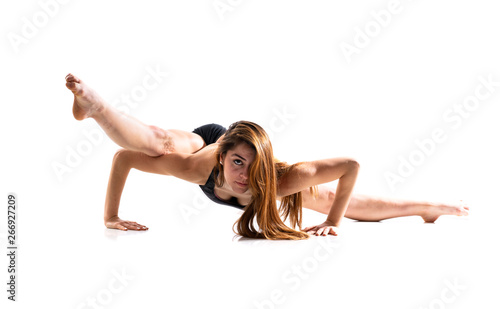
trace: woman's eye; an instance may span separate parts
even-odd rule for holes
[[[242,165],[242,161],[240,160],[234,160],[233,162],[237,165]]]

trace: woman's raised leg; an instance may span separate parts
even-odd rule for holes
[[[345,217],[356,220],[365,221],[377,221],[392,218],[417,215],[422,217],[425,222],[434,222],[442,215],[452,215],[463,216],[468,215],[469,206],[455,205],[433,203],[422,201],[412,201],[400,199],[374,197],[370,196],[353,194],[346,210]],[[324,186],[318,186],[318,197],[315,199],[309,191],[309,189],[302,191],[303,199],[303,207],[317,211],[328,215],[335,196],[335,189]]]
[[[68,74],[66,77],[66,87],[74,93],[73,114],[76,120],[81,120],[88,118],[93,118],[113,141],[120,146],[130,150],[139,151],[153,157],[173,152],[193,153],[204,147],[204,143],[201,137],[193,133],[179,130],[167,130],[154,126],[145,124],[131,116],[125,114],[108,104],[91,88],[74,75]]]

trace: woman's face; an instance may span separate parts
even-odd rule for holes
[[[229,185],[235,193],[245,193],[248,189],[248,183],[249,167],[255,158],[255,151],[252,147],[245,143],[241,143],[236,145],[233,149],[227,151],[225,156],[221,155],[221,160],[223,168],[225,182]]]

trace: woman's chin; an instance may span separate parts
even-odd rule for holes
[[[248,186],[243,187],[238,185],[234,185],[236,186],[232,186],[234,187],[232,188],[234,192],[239,194],[243,194],[248,191]]]
[[[249,190],[247,189],[238,188],[238,190],[235,190],[236,193],[243,194],[247,192]]]

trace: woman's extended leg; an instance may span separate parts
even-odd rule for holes
[[[151,156],[157,156],[172,152],[193,153],[204,147],[204,143],[201,137],[196,134],[179,130],[165,130],[155,126],[147,125],[132,117],[121,112],[112,106],[108,104],[91,88],[74,75],[68,74],[66,77],[66,86],[74,93],[73,114],[76,120],[81,120],[88,118],[93,118],[101,127],[112,140],[120,146],[130,150],[139,151]]]
[[[365,221],[377,221],[392,218],[417,215],[422,217],[425,222],[434,222],[442,215],[457,215],[459,216],[468,215],[469,208],[465,206],[432,203],[421,201],[412,201],[400,199],[385,198],[362,195],[353,195],[350,201],[346,212],[345,217],[356,220]],[[328,215],[335,196],[335,190],[326,186],[318,186],[318,196],[315,200],[308,189],[302,191],[303,199],[303,207],[317,211]]]

